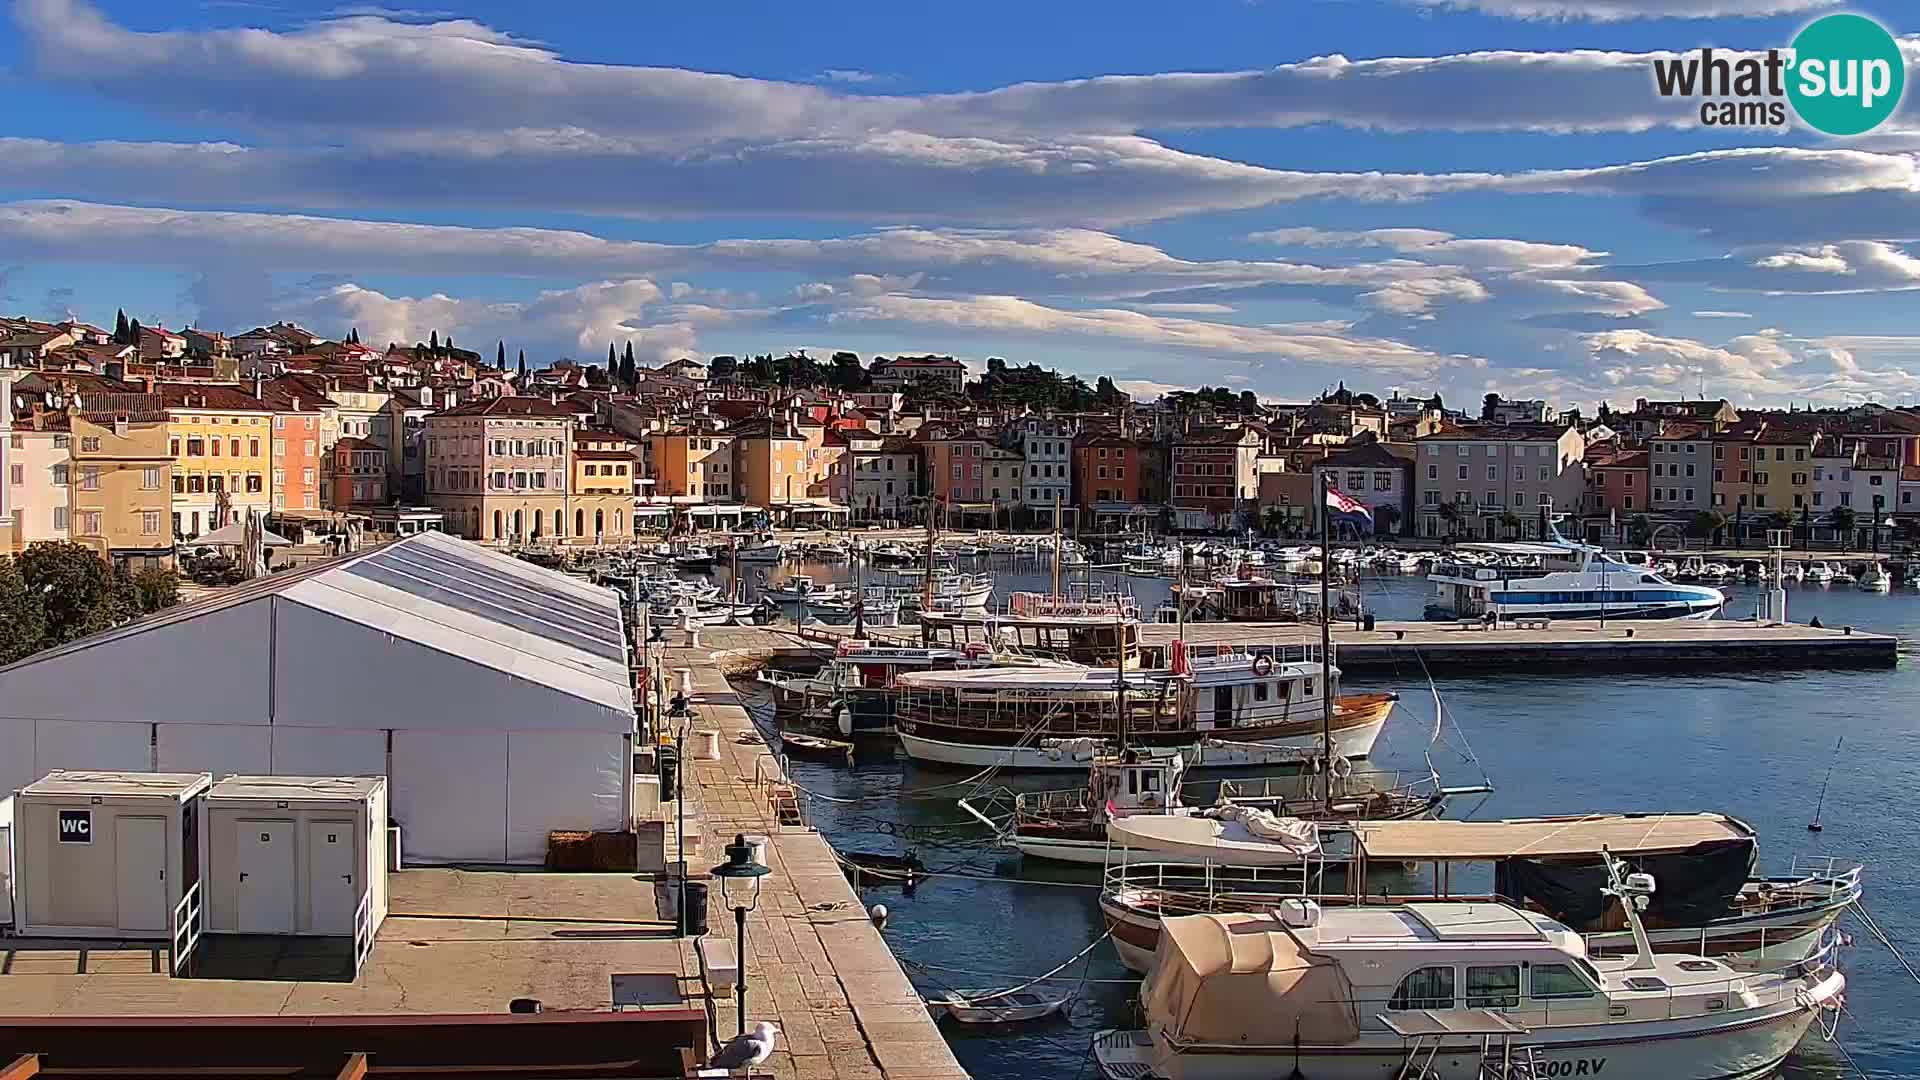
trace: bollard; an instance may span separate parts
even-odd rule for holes
[[[717,761],[721,759],[719,740],[720,732],[716,729],[707,729],[696,732],[696,737],[700,740],[701,756],[702,760]]]

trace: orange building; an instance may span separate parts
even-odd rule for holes
[[[302,392],[306,387],[290,379],[262,383],[257,395],[273,412],[271,428],[272,505],[275,513],[296,516],[318,515],[321,511],[325,469],[321,450],[323,409],[331,406],[331,401]]]

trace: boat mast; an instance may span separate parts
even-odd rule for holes
[[[1052,578],[1052,595],[1057,600],[1061,595],[1062,560],[1061,509],[1059,492],[1056,488],[1053,499],[1053,509],[1054,543]]]
[[[1117,726],[1120,752],[1124,755],[1127,748],[1128,736],[1128,726],[1125,683],[1125,612],[1123,608],[1116,604],[1116,690]]]
[[[1321,520],[1320,600],[1322,659],[1322,785],[1325,808],[1330,810],[1333,802],[1332,755],[1332,719],[1335,700],[1331,675],[1331,610],[1329,604],[1331,557],[1329,498],[1331,491],[1331,473],[1322,471],[1321,476],[1321,489],[1317,507]]]
[[[931,507],[928,515],[925,548],[922,613],[926,614],[932,612],[933,582],[933,566],[934,560],[936,528]]]

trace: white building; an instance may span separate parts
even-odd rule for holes
[[[1070,420],[1030,417],[1018,422],[1026,464],[1023,500],[1036,513],[1050,513],[1056,499],[1062,508],[1073,505],[1071,478],[1072,445],[1079,425]]]
[[[386,776],[405,858],[425,862],[542,864],[553,830],[619,830],[630,826],[635,717],[618,595],[441,533],[428,531],[358,555],[255,581],[0,668],[0,792],[10,792],[57,768],[257,775]]]

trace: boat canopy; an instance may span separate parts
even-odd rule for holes
[[[1263,914],[1175,916],[1164,920],[1145,1005],[1148,1026],[1177,1042],[1223,1044],[1348,1044],[1358,1039],[1359,1027],[1351,985],[1338,962],[1312,954],[1275,919]]]
[[[1029,668],[964,669],[909,673],[899,676],[896,686],[904,690],[938,691],[943,690],[979,692],[1086,691],[1113,694],[1120,674],[1112,668],[1094,668],[1063,664],[1037,664]],[[1157,692],[1158,683],[1150,678],[1129,672],[1125,677],[1129,691]]]
[[[1353,828],[1358,849],[1369,859],[1415,862],[1454,861],[1493,861],[1509,859],[1598,856],[1603,850],[1620,857],[1678,852],[1706,843],[1734,841],[1752,844],[1756,835],[1749,825],[1725,815],[1706,813],[1682,814],[1600,815],[1512,819],[1493,821],[1428,820],[1357,823]]]

